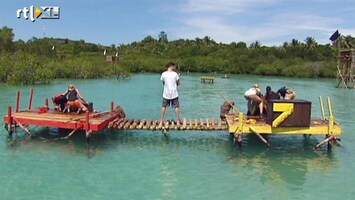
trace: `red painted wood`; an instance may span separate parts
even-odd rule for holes
[[[19,112],[20,108],[20,92],[18,89],[17,93],[17,97],[16,106],[16,112]]]

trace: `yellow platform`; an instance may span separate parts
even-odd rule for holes
[[[280,125],[294,112],[294,105],[292,102],[282,103],[274,103],[274,111],[278,112],[281,114],[276,118],[270,124],[266,123],[266,120],[259,117],[252,117],[246,116],[242,113],[236,114],[226,115],[226,118],[229,132],[232,134],[246,134],[250,133],[265,134],[304,134],[323,135],[334,136],[339,135],[343,132],[338,122],[336,122],[333,114],[332,103],[330,98],[328,96],[327,101],[329,114],[330,115],[326,116],[322,97],[319,97],[322,116],[322,118],[311,118],[309,126],[304,127],[294,126],[289,126],[285,127]]]
[[[232,134],[243,134],[254,133],[256,132],[262,134],[316,134],[327,135],[325,134],[339,135],[343,132],[340,126],[337,122],[333,122],[333,126],[330,125],[329,121],[325,120],[317,119],[312,119],[309,127],[273,127],[267,124],[264,119],[256,118],[252,118],[244,117],[244,120],[239,121],[239,115],[227,115],[226,118],[228,127],[228,131]]]

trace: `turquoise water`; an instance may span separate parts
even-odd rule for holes
[[[314,136],[306,140],[301,136],[271,136],[272,148],[268,149],[254,137],[246,138],[242,151],[238,150],[231,141],[228,132],[200,132],[196,131],[170,132],[168,139],[157,131],[116,131],[108,130],[94,136],[91,146],[86,148],[83,134],[76,135],[70,140],[56,140],[62,133],[55,129],[31,128],[37,135],[30,139],[22,131],[18,132],[14,141],[10,141],[1,122],[0,137],[0,199],[224,199],[352,199],[355,194],[353,187],[355,172],[354,118],[354,108],[355,92],[334,88],[335,80],[290,79],[269,77],[233,76],[229,79],[217,79],[215,84],[201,84],[198,75],[185,75],[181,76],[180,101],[182,108],[182,117],[191,118],[211,117],[219,118],[219,107],[224,101],[217,93],[221,91],[236,102],[240,110],[246,111],[246,103],[242,94],[254,83],[259,83],[263,89],[269,84],[275,89],[284,85],[296,89],[297,97],[312,101],[312,116],[320,116],[320,109],[318,103],[318,96],[330,96],[333,100],[335,116],[345,130],[342,136],[342,147],[337,147],[330,153],[324,149],[314,152],[311,148],[324,137]],[[162,84],[159,80],[159,75],[151,74],[144,74],[121,80],[57,80],[54,84],[46,86],[35,86],[35,106],[42,106],[45,98],[53,96],[56,92],[63,92],[69,83],[76,84],[86,98],[94,102],[95,109],[108,110],[111,99],[124,107],[128,116],[133,118],[159,119],[160,113]],[[16,89],[22,90],[22,108],[26,108],[30,86],[9,86],[2,84],[0,88],[0,114],[4,116],[8,105],[15,105]],[[168,118],[175,118],[171,108],[168,112]]]

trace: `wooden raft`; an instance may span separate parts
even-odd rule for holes
[[[120,129],[137,130],[167,130],[165,129],[172,130],[203,130],[207,131],[220,130],[226,130],[227,126],[226,122],[218,119],[188,119],[183,119],[181,124],[178,124],[174,121],[167,121],[163,124],[158,120],[135,119],[122,118],[118,118],[108,123],[108,128]]]
[[[205,77],[200,77],[201,81],[201,83],[207,83],[205,82],[210,83],[214,83],[215,78],[213,77],[209,77],[203,76]]]

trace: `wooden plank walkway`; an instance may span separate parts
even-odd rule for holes
[[[181,123],[177,123],[174,121],[166,121],[163,125],[160,120],[156,120],[136,119],[118,118],[108,123],[108,128],[118,129],[135,130],[162,130],[166,129],[173,130],[201,130],[206,131],[223,130],[227,130],[227,126],[226,122],[218,119],[188,119],[184,118]]]

